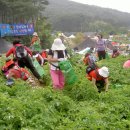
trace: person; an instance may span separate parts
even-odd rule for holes
[[[13,66],[17,63],[12,59],[6,59],[6,61],[4,65],[2,66],[1,70],[5,77],[6,77],[7,74],[8,76],[9,69],[13,67],[11,66]]]
[[[51,79],[52,77],[53,88],[56,89],[62,90],[64,88],[65,80],[64,76],[61,70],[59,69],[58,62],[66,60],[66,55],[67,51],[66,53],[66,48],[62,42],[60,38],[56,38],[53,43],[51,48],[48,53],[48,61],[50,64],[50,69]]]
[[[35,51],[33,51],[32,54],[33,54],[33,58],[36,58],[38,62],[42,67],[44,63],[44,60],[40,53],[39,53]]]
[[[93,62],[94,64],[96,60],[92,54],[93,50],[92,46],[85,54],[83,60],[84,65],[88,66],[89,65],[90,67]]]
[[[93,55],[92,54],[93,48],[89,48],[91,49],[87,51],[83,59],[83,62],[86,67],[87,65],[86,72],[87,73],[89,73],[91,71],[97,69],[95,68],[99,68],[98,67],[96,63],[96,61]]]
[[[14,58],[15,56],[16,60],[17,58],[18,66],[24,68],[25,66],[29,69],[30,69],[34,76],[42,83],[42,81],[41,77],[34,66],[31,59],[32,53],[30,49],[25,46],[23,46],[20,42],[19,40],[14,40],[13,43],[13,47],[7,51],[9,52],[6,53],[6,57],[9,57],[12,53]],[[27,51],[27,55],[24,57],[20,57],[22,58],[17,57],[17,55],[16,51],[17,47],[21,47],[22,45],[26,51]]]
[[[104,88],[106,93],[108,91],[109,81],[108,82],[109,71],[107,67],[103,66],[102,68],[97,68],[96,70],[92,70],[88,75],[87,73],[87,79],[91,81],[92,81],[93,84],[95,88],[99,93],[100,93]]]
[[[9,86],[13,85],[14,84],[14,80],[12,79],[20,79],[24,81],[27,81],[29,84],[34,85],[36,84],[35,81],[28,70],[24,68],[19,67],[15,62],[13,63],[12,63],[9,70],[8,69],[8,74],[6,76],[7,80],[6,85]]]
[[[7,80],[8,79],[14,78],[17,79],[19,78],[26,81],[31,75],[28,70],[24,68],[20,68],[18,65],[14,64],[12,65],[14,66],[10,66],[13,68],[10,68],[8,74],[6,76]]]
[[[36,51],[40,52],[41,51],[41,47],[40,38],[38,36],[37,32],[34,32],[33,35],[31,42],[30,48],[31,46],[32,51]]]
[[[47,61],[47,60],[49,49],[45,49],[47,50],[44,50],[40,53],[42,57],[44,60],[44,64],[49,61]]]
[[[99,60],[105,59],[106,57],[105,58],[106,54],[106,50],[105,52],[106,48],[105,41],[104,42],[102,34],[98,34],[100,35],[97,35],[97,39],[98,38],[96,43],[96,47]]]
[[[112,58],[115,58],[120,55],[119,51],[117,49],[113,49]]]
[[[124,61],[123,68],[129,69],[127,68],[130,68],[130,59],[128,59],[125,63]]]

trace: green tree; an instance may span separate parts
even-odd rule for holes
[[[38,20],[37,20],[35,28],[36,32],[38,32],[39,36],[41,40],[42,48],[50,48],[52,41],[53,40],[51,36],[51,26],[48,22],[46,18],[44,18],[46,17],[42,18]]]
[[[41,10],[42,12],[45,8],[44,4],[45,5],[46,5],[49,3],[45,0],[21,0],[23,1],[19,0],[0,0],[0,22],[5,23],[25,23],[29,22],[33,20],[36,21],[40,14],[41,17]]]

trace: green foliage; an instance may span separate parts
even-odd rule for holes
[[[51,46],[52,41],[51,32],[51,26],[48,22],[46,18],[44,17],[45,18],[41,18],[36,22],[35,31],[38,32],[40,38],[42,45],[41,43],[42,47],[42,48],[47,49],[45,48],[50,48]]]
[[[82,58],[76,53],[70,60],[72,64],[77,75],[78,79],[76,83],[72,85],[66,85],[64,91],[57,91],[52,89],[51,81],[47,64],[44,68],[47,74],[47,78],[46,79],[48,83],[44,87],[40,86],[36,88],[29,87],[29,85],[23,81],[19,80],[15,80],[15,85],[11,88],[6,86],[5,83],[6,80],[3,77],[1,72],[0,75],[0,80],[1,84],[0,91],[0,129],[3,130],[49,130],[116,130],[125,130],[130,129],[130,107],[129,103],[130,99],[130,91],[129,86],[130,79],[129,81],[130,74],[128,73],[129,69],[127,70],[122,68],[123,63],[129,58],[127,57],[120,56],[115,59],[111,59],[111,58],[100,61],[98,63],[99,66],[107,66],[110,71],[110,87],[108,92],[97,93],[94,88],[90,81],[87,80],[85,76],[85,67],[80,60]],[[1,58],[0,66],[2,66],[5,58]]]
[[[46,0],[36,0],[38,1],[32,0],[26,0],[28,1],[24,0],[23,1],[19,0],[0,0],[0,8],[1,6],[0,11],[2,12],[0,16],[0,19],[2,23],[28,23],[29,21],[33,21],[33,22],[37,19],[40,14],[41,16],[41,11],[43,11],[45,7],[45,5],[48,5],[48,1]]]

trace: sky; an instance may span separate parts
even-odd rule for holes
[[[107,8],[115,9],[123,12],[127,12],[130,13],[130,0],[71,0],[69,1],[73,1],[81,3],[90,5],[94,5]]]

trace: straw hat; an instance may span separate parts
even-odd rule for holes
[[[109,76],[109,72],[107,67],[103,67],[98,70],[99,74],[100,75],[105,78]]]
[[[62,42],[60,38],[56,38],[54,41],[54,43],[52,45],[51,50],[65,50],[66,48]]]

